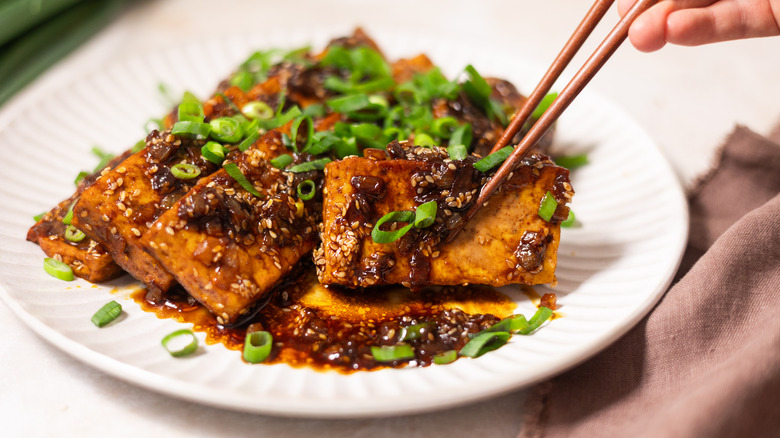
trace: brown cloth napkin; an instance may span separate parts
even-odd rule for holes
[[[583,364],[534,388],[527,401],[522,437],[757,437],[780,436],[780,129],[775,131],[776,139],[765,138],[744,127],[737,127],[724,144],[717,167],[699,183],[690,196],[690,236],[677,281],[649,314],[633,329],[609,348]]]

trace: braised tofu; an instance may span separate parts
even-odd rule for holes
[[[200,181],[169,210],[160,216],[141,240],[142,244],[187,291],[217,316],[221,323],[231,322],[250,309],[252,304],[264,296],[305,255],[310,254],[316,242],[321,203],[319,196],[303,202],[296,195],[297,184],[306,179],[316,179],[316,172],[293,174],[276,168],[268,162],[287,151],[280,132],[273,130],[267,133],[244,153],[236,156],[233,162],[258,194],[252,194],[223,169]]]
[[[482,209],[469,221],[452,242],[444,243],[450,231],[462,222],[462,216],[476,197],[487,176],[473,167],[474,157],[456,161],[450,159],[443,148],[406,148],[390,144],[390,159],[348,158],[326,166],[325,193],[323,204],[322,244],[314,254],[320,283],[360,287],[387,284],[401,284],[416,288],[428,285],[481,284],[499,286],[513,283],[532,284],[554,283],[561,221],[569,211],[564,205],[572,196],[567,170],[540,156],[533,156],[525,160]],[[375,243],[370,234],[378,219],[393,211],[414,211],[416,207],[430,201],[437,201],[438,211],[434,224],[426,228],[414,228],[393,243]],[[554,195],[560,206],[550,223],[538,216],[540,204],[547,191]]]
[[[133,153],[129,150],[109,161],[103,169],[81,180],[77,185],[75,193],[48,212],[28,231],[27,240],[38,244],[47,256],[63,261],[71,267],[75,275],[91,282],[103,282],[117,277],[123,273],[122,269],[115,263],[105,247],[89,237],[82,237],[77,234],[69,239],[65,237],[68,225],[63,222],[84,190],[93,183],[100,176],[101,172],[114,168]]]
[[[204,175],[212,173],[218,167],[201,156],[201,148],[206,141],[183,138],[166,132],[153,131],[147,138],[147,146],[141,151],[129,157],[115,168],[104,172],[90,187],[86,188],[73,208],[73,224],[90,237],[104,246],[117,264],[129,273],[146,284],[154,293],[167,291],[173,283],[173,276],[148,254],[140,239],[158,217],[196,184],[198,178],[186,179],[174,176],[173,167],[181,163],[197,166]]]

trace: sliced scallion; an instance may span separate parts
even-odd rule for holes
[[[559,166],[564,167],[571,170],[581,167],[589,163],[587,154],[577,154],[573,155],[569,155],[556,157],[553,161]]]
[[[511,146],[507,146],[495,152],[490,154],[485,157],[474,163],[474,168],[482,172],[486,172],[504,162],[512,153],[514,148]]]
[[[190,329],[182,329],[173,332],[165,336],[161,341],[162,346],[174,357],[181,357],[189,355],[195,352],[198,348],[198,339]]]
[[[415,355],[413,348],[407,344],[397,344],[399,345],[385,346],[371,346],[371,352],[375,360],[379,362],[391,362],[395,361],[413,359]]]
[[[310,147],[313,140],[314,130],[314,126],[312,118],[309,116],[303,115],[296,118],[293,122],[290,133],[291,142],[293,150],[297,152],[299,151],[298,146],[298,141],[299,129],[304,122],[307,123],[306,140],[304,146],[301,150],[306,150]]]
[[[466,146],[459,144],[454,144],[447,147],[447,151],[449,156],[452,160],[461,160],[465,159],[468,155]]]
[[[307,179],[302,182],[297,186],[296,190],[299,198],[302,200],[306,201],[311,199],[315,196],[316,192],[316,186],[313,180]]]
[[[325,103],[334,111],[340,113],[347,113],[357,111],[367,107],[371,102],[366,94],[355,94],[351,95],[341,96],[330,99]]]
[[[46,214],[46,212],[44,212],[37,215],[33,216],[33,219],[37,222],[39,222]]]
[[[568,228],[573,227],[576,219],[574,212],[570,209],[567,218],[562,222],[561,222],[560,226],[566,228]]]
[[[488,352],[499,348],[507,342],[512,335],[508,332],[493,332],[483,331],[468,342],[459,352],[460,355],[475,358],[480,356]]]
[[[192,179],[198,177],[201,173],[201,169],[196,165],[188,163],[177,163],[170,168],[171,174],[176,178],[185,180]]]
[[[542,306],[538,308],[538,309],[528,322],[528,326],[524,329],[518,331],[518,333],[523,334],[528,334],[536,330],[546,321],[552,316],[553,310],[547,307]]]
[[[295,173],[299,173],[311,171],[316,170],[322,170],[326,165],[332,161],[330,158],[321,158],[313,161],[301,163],[293,166],[286,170],[290,172]]]
[[[177,114],[179,121],[204,122],[204,113],[203,106],[198,102],[182,102],[178,107],[178,112]]]
[[[438,365],[442,365],[451,363],[455,361],[458,357],[458,352],[454,349],[435,354],[433,358],[433,362]]]
[[[271,119],[274,115],[274,111],[267,103],[260,101],[254,101],[246,104],[241,110],[246,117],[250,119],[257,119],[264,120]]]
[[[261,197],[262,195],[249,181],[243,173],[236,164],[231,162],[232,163],[226,163],[223,167],[227,173],[247,191],[255,196]]]
[[[210,121],[209,124],[211,128],[211,132],[210,133],[211,137],[218,141],[226,143],[235,143],[239,141],[243,138],[243,130],[240,121],[231,117],[222,117]]]
[[[257,141],[260,136],[259,125],[256,119],[244,129],[245,134],[249,134],[238,144],[238,149],[242,152],[246,151],[249,147]]]
[[[459,125],[458,121],[453,117],[442,117],[434,120],[431,126],[431,133],[438,137],[446,139],[450,138]]]
[[[414,226],[417,228],[423,228],[428,227],[433,224],[436,218],[437,211],[438,205],[436,201],[430,201],[420,205],[416,208],[415,213]]]
[[[408,232],[414,225],[415,213],[410,211],[394,211],[385,215],[377,221],[372,230],[371,234],[372,238],[375,243],[390,243],[395,241]],[[389,222],[405,222],[409,224],[393,231],[387,231],[381,230],[381,226]]]
[[[466,124],[458,127],[453,131],[451,136],[449,140],[449,145],[464,145],[468,151],[468,149],[472,142],[473,136],[472,132],[472,128],[470,124]]]
[[[201,155],[209,161],[217,165],[221,165],[225,157],[226,149],[224,146],[219,143],[212,141],[208,141],[201,149]]]
[[[399,341],[409,341],[421,338],[426,331],[430,331],[433,326],[433,322],[427,322],[404,327],[402,327],[399,333]]]
[[[548,222],[550,221],[558,206],[558,204],[551,192],[547,191],[541,201],[539,206],[538,215],[543,219]]]
[[[283,169],[287,166],[293,162],[293,157],[288,154],[284,154],[270,160],[271,165],[279,169]]]
[[[65,229],[64,234],[65,239],[71,242],[77,243],[85,239],[86,235],[80,230],[72,225],[67,225]]]
[[[105,326],[119,317],[122,312],[122,306],[117,302],[112,300],[104,305],[96,312],[95,312],[91,318],[91,322],[96,326],[100,328]]]
[[[211,125],[203,122],[185,121],[179,121],[172,126],[171,131],[172,134],[198,139],[206,139],[211,132]]]
[[[68,281],[74,280],[74,276],[72,268],[65,263],[61,261],[57,260],[53,258],[44,258],[44,270],[50,275],[61,280]]]
[[[532,119],[539,119],[549,107],[552,103],[557,97],[559,93],[550,93],[545,95],[539,104],[535,109],[531,116]]]
[[[243,357],[248,363],[255,364],[265,361],[269,356],[271,352],[273,344],[273,337],[268,331],[257,331],[255,332],[247,333],[245,340],[243,352]]]
[[[425,133],[417,133],[414,137],[414,144],[418,146],[424,146],[426,147],[435,146],[436,144],[435,140],[429,135]]]

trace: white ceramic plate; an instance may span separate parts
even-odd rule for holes
[[[451,365],[376,371],[348,375],[292,368],[285,365],[245,365],[238,354],[219,345],[204,346],[195,356],[174,360],[160,345],[160,338],[182,325],[141,311],[134,302],[120,296],[135,283],[127,277],[99,287],[80,280],[67,284],[43,273],[41,249],[24,239],[33,217],[71,194],[76,173],[97,163],[89,151],[94,144],[118,153],[142,138],[144,121],[164,113],[168,105],[160,96],[157,85],[165,82],[177,95],[186,88],[205,98],[253,48],[293,48],[308,42],[321,48],[325,41],[313,41],[305,35],[278,34],[202,42],[149,54],[95,69],[89,76],[61,88],[39,100],[18,102],[9,123],[0,130],[0,206],[0,297],[31,328],[62,350],[107,373],[150,389],[202,403],[246,411],[308,417],[352,417],[420,412],[470,402],[529,385],[566,369],[595,354],[632,327],[658,300],[676,271],[687,236],[687,212],[684,197],[671,169],[648,136],[619,109],[585,91],[558,122],[557,151],[589,153],[591,164],[572,174],[576,194],[573,207],[582,226],[563,231],[555,289],[564,318],[555,320],[532,336],[514,337],[507,346],[478,359],[461,359]],[[539,69],[480,48],[458,47],[417,35],[377,34],[377,40],[391,58],[425,52],[452,77],[470,62],[484,74],[508,78],[527,91],[540,76]],[[123,321],[98,330],[89,322],[92,313],[110,299],[119,299],[125,310]],[[517,293],[518,311],[530,315],[534,308],[528,299]]]

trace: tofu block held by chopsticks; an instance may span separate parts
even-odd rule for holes
[[[444,148],[403,147],[396,143],[388,146],[388,152],[377,151],[331,163],[326,168],[321,245],[315,252],[315,262],[320,283],[356,287],[395,284],[416,288],[432,285],[481,284],[499,286],[515,283],[526,284],[554,283],[561,222],[569,213],[565,204],[573,194],[566,169],[557,166],[544,156],[534,155],[523,160],[504,184],[450,242],[446,242],[449,232],[463,221],[462,216],[473,202],[490,174],[475,169],[476,156],[469,156],[462,160],[451,160]],[[389,243],[378,243],[372,233],[379,219],[393,212],[413,212],[421,205],[432,201],[437,204],[436,220],[427,227],[412,227],[402,236]],[[549,191],[558,204],[549,221],[539,216],[540,203]],[[380,242],[409,223],[408,216],[406,221],[381,224]]]

